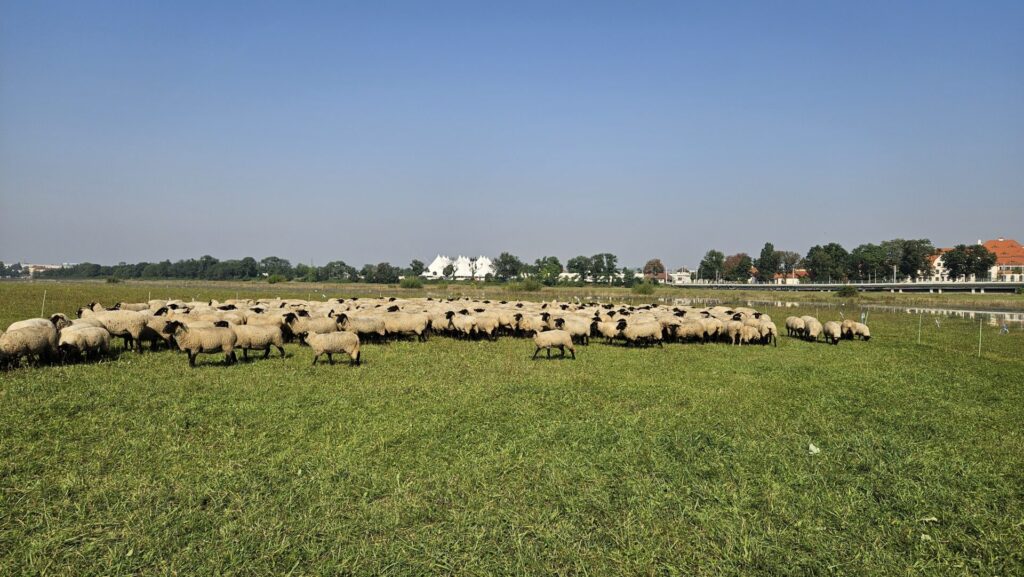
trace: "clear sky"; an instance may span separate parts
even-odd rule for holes
[[[669,266],[695,265],[707,248],[756,254],[764,242],[803,253],[813,244],[837,241],[847,246],[897,237],[928,237],[941,246],[999,236],[1024,237],[1024,2],[825,2],[358,2],[16,2],[0,1],[0,258],[6,262],[136,262],[214,255],[219,258],[282,256],[296,262],[428,262],[436,253],[493,255],[506,250],[525,258],[613,252],[628,266],[659,256]]]

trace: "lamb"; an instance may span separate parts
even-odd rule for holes
[[[826,341],[836,346],[842,338],[842,334],[841,323],[834,321],[829,321],[824,323],[822,331]]]
[[[105,328],[86,326],[73,326],[60,330],[57,348],[66,360],[72,357],[80,358],[84,355],[88,359],[93,360],[99,356],[107,354],[110,347],[110,334]]]
[[[704,342],[706,337],[704,325],[700,322],[696,320],[684,320],[673,327],[675,338],[680,341],[684,341],[695,340]]]
[[[854,325],[853,334],[861,338],[865,341],[870,340],[871,336],[869,327],[865,324],[857,322]]]
[[[564,330],[550,330],[546,331],[535,331],[533,337],[536,347],[532,359],[536,359],[537,355],[541,349],[547,350],[547,357],[550,358],[550,353],[552,348],[558,348],[561,352],[561,356],[565,357],[565,350],[568,349],[572,355],[572,359],[575,359],[575,350],[570,333]]]
[[[339,321],[332,315],[328,317],[318,318],[309,318],[307,311],[299,311],[288,323],[291,330],[300,340],[300,344],[304,341],[308,334],[336,332],[339,330]]]
[[[223,352],[225,356],[225,364],[231,364],[237,361],[234,350],[237,339],[233,331],[225,326],[218,326],[211,328],[191,328],[180,321],[174,320],[167,323],[164,329],[164,333],[173,335],[180,350],[187,352],[190,367],[195,367],[195,362],[198,354]]]
[[[730,344],[739,345],[740,343],[741,335],[743,327],[746,326],[742,320],[730,320],[725,323],[723,333],[725,337],[727,337]]]
[[[616,325],[626,342],[630,344],[641,344],[648,345],[656,343],[663,348],[662,338],[663,339],[661,324],[657,321],[649,322],[629,322],[625,319],[620,319]]]
[[[284,337],[281,327],[273,325],[232,325],[228,327],[235,333],[236,339],[235,348],[243,349],[243,357],[248,360],[248,350],[263,350],[265,359],[269,357],[272,346],[278,349],[283,359],[285,357],[284,342]]]
[[[333,364],[333,354],[348,354],[351,360],[350,364],[359,366],[361,362],[360,341],[358,335],[353,332],[343,331],[343,332],[321,333],[310,333],[307,337],[307,341],[314,354],[312,364],[315,365],[320,356],[326,354],[328,358],[329,364]]]
[[[5,332],[0,335],[0,358],[5,364],[9,363],[16,367],[22,357],[34,358],[36,364],[44,360],[51,360],[57,349],[57,331],[49,322],[46,326],[32,326]]]
[[[738,332],[736,344],[740,345],[745,344],[750,344],[761,340],[761,333],[758,327],[745,324],[743,324]]]
[[[823,328],[820,322],[816,318],[809,316],[803,316],[802,319],[804,323],[804,338],[815,342],[821,334]]]
[[[804,332],[805,324],[802,318],[794,316],[788,316],[785,322],[788,336],[793,336],[802,337]]]

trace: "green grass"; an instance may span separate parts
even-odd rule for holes
[[[423,574],[738,575],[1024,575],[1024,333],[1018,325],[1006,336],[983,323],[983,355],[977,358],[978,321],[926,319],[917,345],[917,317],[871,313],[874,340],[829,346],[781,337],[778,348],[683,345],[638,350],[596,343],[578,350],[578,360],[528,360],[534,349],[529,341],[465,342],[443,339],[364,346],[364,367],[310,365],[310,350],[289,344],[288,356],[224,367],[217,356],[204,356],[193,371],[180,353],[124,354],[100,364],[22,369],[0,374],[0,575]],[[145,298],[145,285],[47,284],[50,313],[89,301]],[[39,314],[39,285],[0,284],[0,324]],[[814,309],[769,310],[780,324],[785,315]],[[822,450],[809,456],[809,442]]]

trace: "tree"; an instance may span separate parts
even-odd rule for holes
[[[362,280],[367,283],[371,283],[375,282],[376,274],[376,266],[371,264],[365,264],[360,270],[359,274]]]
[[[971,245],[968,249],[971,254],[971,272],[978,279],[990,277],[991,270],[997,263],[997,255],[982,245]]]
[[[970,256],[967,250],[967,245],[961,244],[942,254],[943,263],[948,275],[948,279],[955,281],[970,274]]]
[[[558,282],[559,276],[563,270],[562,266],[558,258],[553,256],[546,256],[536,260],[533,266],[533,273],[542,284],[549,286],[553,286]]]
[[[318,280],[325,281],[344,282],[349,281],[358,280],[358,273],[355,268],[348,265],[343,261],[331,261],[318,269],[317,274]]]
[[[636,277],[634,271],[627,267],[623,267],[620,272],[622,279],[622,286],[629,288],[633,287],[636,283]]]
[[[949,280],[957,280],[973,275],[977,279],[986,278],[990,275],[990,270],[997,260],[996,255],[982,245],[973,245],[969,246],[961,244],[942,254],[944,265],[948,273]]]
[[[409,271],[412,276],[420,276],[426,269],[426,265],[421,261],[417,259],[411,261],[409,267]]]
[[[877,278],[879,271],[884,275],[886,271],[887,253],[885,248],[879,245],[869,243],[860,245],[852,250],[849,255],[847,273],[850,278],[864,281]]]
[[[913,279],[916,279],[923,274],[928,274],[930,271],[930,261],[929,257],[935,253],[935,247],[929,239],[904,240],[902,256],[899,267],[900,272]]]
[[[593,274],[593,265],[590,258],[580,255],[581,256],[574,257],[568,260],[566,266],[567,271],[577,276],[579,281],[584,282]]]
[[[836,243],[830,243],[824,246],[816,245],[810,249],[804,261],[809,275],[812,280],[820,282],[839,282],[845,279],[848,266],[849,255],[843,247]]]
[[[595,278],[595,282],[606,281],[610,284],[614,281],[617,271],[617,257],[609,253],[600,253],[591,257],[591,269]]]
[[[293,277],[293,271],[289,261],[275,256],[265,257],[260,262],[260,272],[266,275],[278,274],[287,278]]]
[[[665,267],[661,260],[657,258],[653,258],[646,262],[643,268],[643,273],[646,278],[650,278],[659,279],[665,272]]]
[[[399,269],[391,265],[387,262],[377,263],[375,267],[374,282],[382,284],[391,284],[399,282]]]
[[[450,279],[454,275],[455,269],[454,264],[450,263],[443,268],[442,272],[444,277]]]
[[[755,264],[758,271],[757,276],[760,281],[765,282],[773,282],[774,276],[778,271],[780,266],[780,258],[772,243],[766,242]]]
[[[722,277],[726,280],[745,282],[750,278],[753,265],[752,259],[745,253],[738,253],[725,258],[723,269]]]
[[[707,252],[703,258],[698,268],[698,276],[703,279],[716,280],[722,276],[724,270],[725,256],[722,252],[712,249]]]
[[[505,281],[516,278],[522,274],[524,265],[519,258],[507,252],[502,252],[494,261],[495,276],[498,280]]]

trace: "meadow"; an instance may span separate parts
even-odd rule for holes
[[[218,355],[205,356],[191,371],[183,354],[122,352],[104,363],[24,368],[0,373],[0,575],[925,575],[1024,575],[1024,326],[1001,327],[971,319],[870,312],[873,339],[834,346],[781,337],[777,347],[680,344],[638,349],[600,343],[578,348],[578,360],[531,360],[532,341],[505,337],[495,342],[458,341],[446,338],[364,345],[362,367],[312,365],[309,349],[288,344],[286,357],[223,366]],[[382,287],[62,283],[0,283],[0,327],[29,316],[73,311],[89,301],[277,296],[302,298],[391,291]],[[860,314],[854,300],[841,309],[764,308],[780,325],[789,314],[819,314],[822,321]],[[551,298],[565,293],[544,292],[522,298]]]

